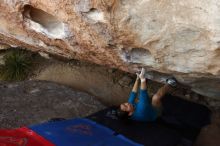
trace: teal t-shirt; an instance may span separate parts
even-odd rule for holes
[[[135,101],[137,94],[138,93],[133,92],[132,91],[128,100],[128,102],[132,104],[134,106],[135,110],[131,117],[131,119],[138,121],[152,121],[156,120],[158,114],[156,113],[158,113],[156,109],[152,106],[148,95],[147,90],[140,90],[139,93],[139,97],[138,95],[139,100],[140,101],[136,102]]]

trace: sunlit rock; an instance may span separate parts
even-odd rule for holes
[[[0,43],[12,46],[18,46],[27,48],[36,51],[62,56],[71,59],[87,60],[95,63],[117,68],[129,72],[133,73],[137,71],[139,67],[145,67],[148,72],[146,77],[163,83],[168,76],[175,76],[179,82],[191,87],[196,92],[207,96],[216,98],[220,97],[220,15],[218,15],[220,10],[220,1],[216,0],[204,1],[206,0],[190,0],[180,1],[172,0],[168,1],[142,0],[102,0],[98,1],[94,0],[55,0],[51,1],[47,0],[2,0],[0,4]]]

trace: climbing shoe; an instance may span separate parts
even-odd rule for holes
[[[177,85],[177,80],[173,77],[171,78],[166,79],[166,83],[171,86],[174,87],[178,86]]]

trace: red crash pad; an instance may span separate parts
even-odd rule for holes
[[[0,146],[56,146],[42,137],[38,135],[33,131],[25,127],[21,128],[13,130],[0,130]]]

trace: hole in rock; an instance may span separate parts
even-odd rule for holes
[[[146,65],[150,65],[154,64],[154,58],[150,52],[149,50],[142,48],[133,48],[130,50],[123,50],[123,56],[122,56],[125,61],[132,63],[137,63]]]
[[[105,22],[104,13],[95,8],[91,8],[89,12],[86,13],[86,15],[87,17],[95,22]]]
[[[24,8],[23,15],[25,19],[29,22],[29,28],[30,26],[32,30],[33,29],[38,32],[40,32],[55,38],[62,38],[66,36],[65,31],[65,24],[61,21],[59,20],[54,16],[44,11],[33,7],[29,5],[26,5]]]

